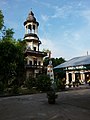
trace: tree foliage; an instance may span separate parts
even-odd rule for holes
[[[59,58],[51,58],[53,66],[54,67],[66,61],[65,60],[65,59],[61,57]],[[44,60],[44,66],[47,66],[49,63],[49,59],[50,61],[49,57],[46,57]]]
[[[4,17],[2,11],[0,9],[0,29],[1,31],[4,25]]]
[[[41,75],[40,75],[36,78],[34,78],[30,76],[25,82],[26,87],[31,90],[31,89],[35,88],[39,91],[41,91],[45,92],[49,90],[51,85],[51,81],[49,76],[43,74]]]
[[[13,42],[7,41],[1,41],[0,44],[0,80],[3,81],[3,82],[7,87],[8,83],[13,83],[14,81],[14,84],[19,84],[19,82],[17,81],[19,77],[21,78],[24,67],[24,61],[23,61],[24,59],[22,51],[17,47],[19,46],[15,46],[17,45],[12,43]]]
[[[20,40],[15,40],[13,36],[14,34],[14,33],[13,29],[8,28],[7,30],[5,26],[4,28],[3,22],[4,24],[3,19],[3,15],[1,11],[0,12],[0,29],[2,29],[3,27],[2,33],[2,37],[0,41],[0,86],[5,89],[6,88],[14,86],[20,86],[22,84],[24,77],[24,56],[23,51],[25,47],[25,43]]]
[[[37,82],[35,78],[31,76],[27,79],[26,78],[25,84],[28,89],[32,89],[36,87],[37,87]]]
[[[45,75],[39,75],[37,79],[37,89],[41,91],[45,91],[45,92],[49,90],[51,85],[51,81],[49,76]]]
[[[6,26],[3,30],[3,35],[2,39],[6,41],[7,40],[8,41],[12,41],[13,40],[14,42],[13,34],[14,36],[14,32],[12,28],[10,29],[11,28],[6,29]]]

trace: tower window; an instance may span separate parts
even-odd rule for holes
[[[38,63],[39,67],[41,65],[41,61],[39,61]]]
[[[35,25],[33,25],[33,29],[35,30]]]
[[[31,46],[28,46],[27,49],[30,50],[31,50]]]
[[[34,51],[36,51],[36,47],[34,47]]]
[[[34,60],[34,65],[37,65],[37,60]]]
[[[28,27],[31,31],[31,25],[30,25]]]
[[[30,59],[29,64],[30,65],[32,65],[32,61]]]

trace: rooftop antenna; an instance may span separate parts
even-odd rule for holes
[[[88,50],[87,52],[87,57],[88,55]]]
[[[32,7],[30,11],[31,13],[32,9]]]

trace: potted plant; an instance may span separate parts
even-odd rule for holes
[[[51,88],[50,87],[50,91],[47,92],[48,103],[51,104],[55,104],[55,100],[58,96],[55,92],[55,90]]]

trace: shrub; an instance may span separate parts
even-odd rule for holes
[[[18,94],[19,93],[18,88],[18,87],[19,86],[15,85],[13,86],[12,86],[11,90],[11,94]]]
[[[29,89],[33,89],[31,88],[36,87],[36,79],[32,77],[29,77],[25,82],[25,86]]]
[[[52,88],[51,90],[47,92],[48,103],[51,104],[55,104],[55,100],[58,96]]]
[[[56,82],[57,88],[57,90],[65,90],[65,81],[61,80],[62,79],[58,79]]]
[[[2,82],[0,80],[0,94],[2,94],[4,90],[4,86]]]
[[[47,91],[50,89],[51,83],[50,77],[46,75],[39,75],[37,79],[37,88],[38,90],[46,92]]]

